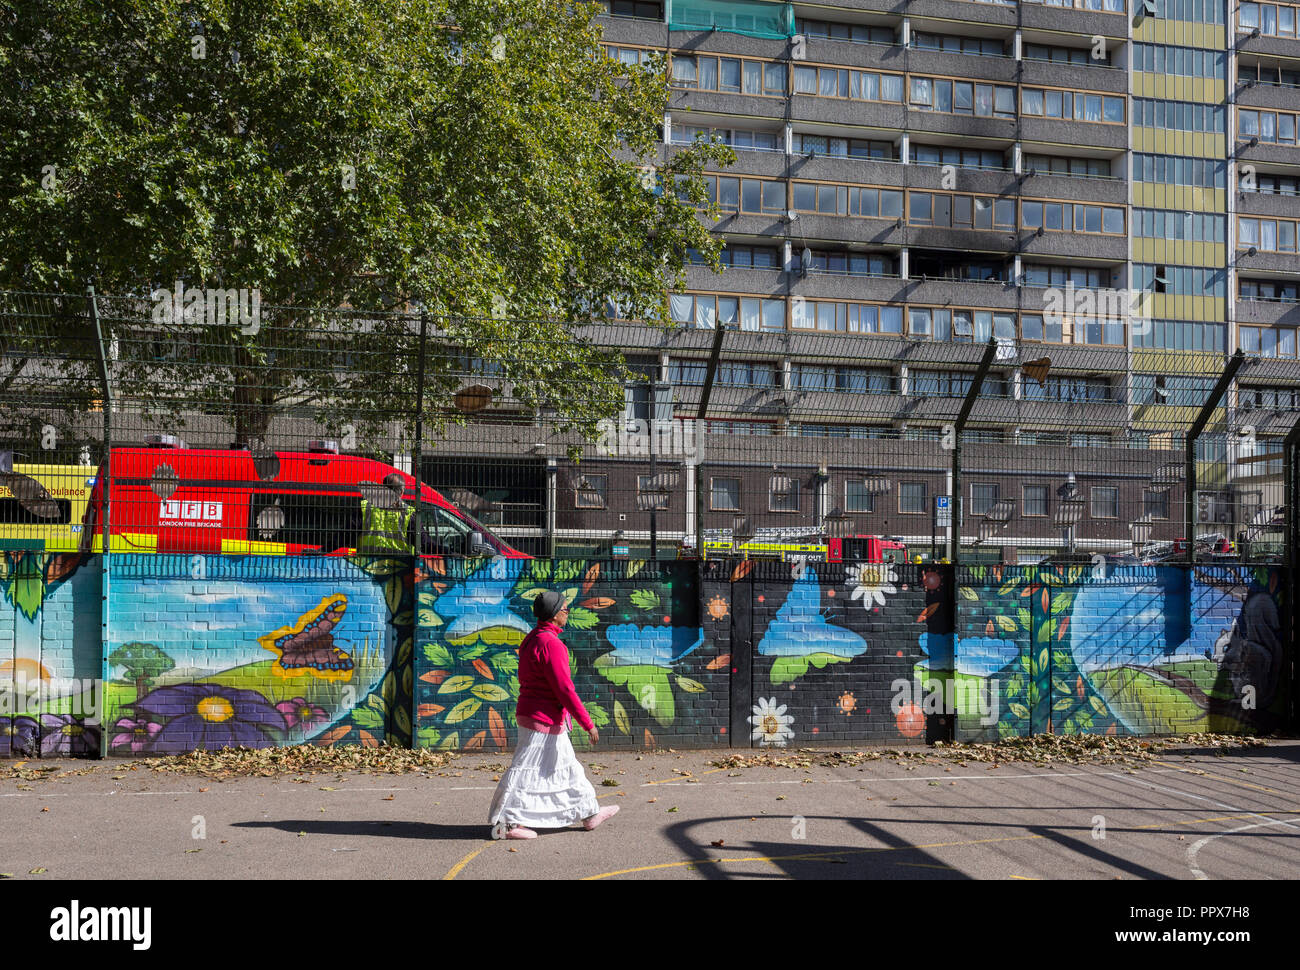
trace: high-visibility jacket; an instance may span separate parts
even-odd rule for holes
[[[408,532],[415,511],[404,504],[399,508],[392,509],[379,507],[363,499],[361,504],[362,510],[362,529],[357,552],[364,554],[376,554],[395,553],[410,556],[414,551],[408,539]]]

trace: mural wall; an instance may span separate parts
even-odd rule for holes
[[[1291,642],[1284,570],[1236,565],[1093,568],[1086,566],[978,567],[804,563],[512,560],[424,562],[416,571],[400,560],[271,557],[114,555],[109,564],[108,642],[103,645],[102,560],[13,551],[0,553],[0,756],[151,755],[235,745],[388,744],[504,752],[514,747],[519,643],[532,627],[531,601],[544,589],[561,590],[573,605],[565,635],[575,682],[608,746],[778,746],[849,741],[896,742],[946,736],[972,740],[1041,733],[1162,734],[1199,731],[1266,732],[1285,726]]]

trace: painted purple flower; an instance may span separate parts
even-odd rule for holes
[[[146,718],[134,719],[122,717],[113,728],[114,733],[110,743],[111,748],[116,749],[129,746],[130,754],[137,754],[146,747],[160,730],[162,726]]]
[[[40,751],[42,757],[74,756],[91,754],[99,755],[100,731],[98,726],[86,723],[84,719],[62,714],[42,714],[40,718]]]
[[[0,717],[0,757],[24,756],[33,757],[37,754],[37,738],[39,727],[36,719],[26,716]]]
[[[327,720],[328,716],[324,709],[301,698],[281,702],[275,705],[276,709],[284,715],[286,723],[289,729],[300,726],[307,728]]]
[[[175,753],[201,749],[214,750],[227,746],[270,747],[278,742],[265,732],[284,732],[287,727],[285,716],[255,691],[212,684],[192,683],[159,688],[133,704],[135,712],[155,721],[166,722],[148,745],[147,750],[158,753]]]

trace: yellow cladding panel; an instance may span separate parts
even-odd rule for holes
[[[1156,97],[1156,81],[1158,76],[1147,72],[1133,72],[1133,90],[1134,96],[1146,98]]]

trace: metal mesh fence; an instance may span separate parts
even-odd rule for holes
[[[0,542],[11,548],[97,548],[106,512],[115,548],[138,551],[345,555],[354,552],[632,557],[729,557],[1030,563],[1044,561],[1285,560],[1294,501],[1287,499],[1300,406],[1300,361],[1090,345],[922,340],[882,335],[671,328],[615,322],[566,328],[554,321],[435,319],[416,312],[264,307],[236,290],[157,298],[0,293]],[[110,503],[103,509],[96,470],[111,453]]]

